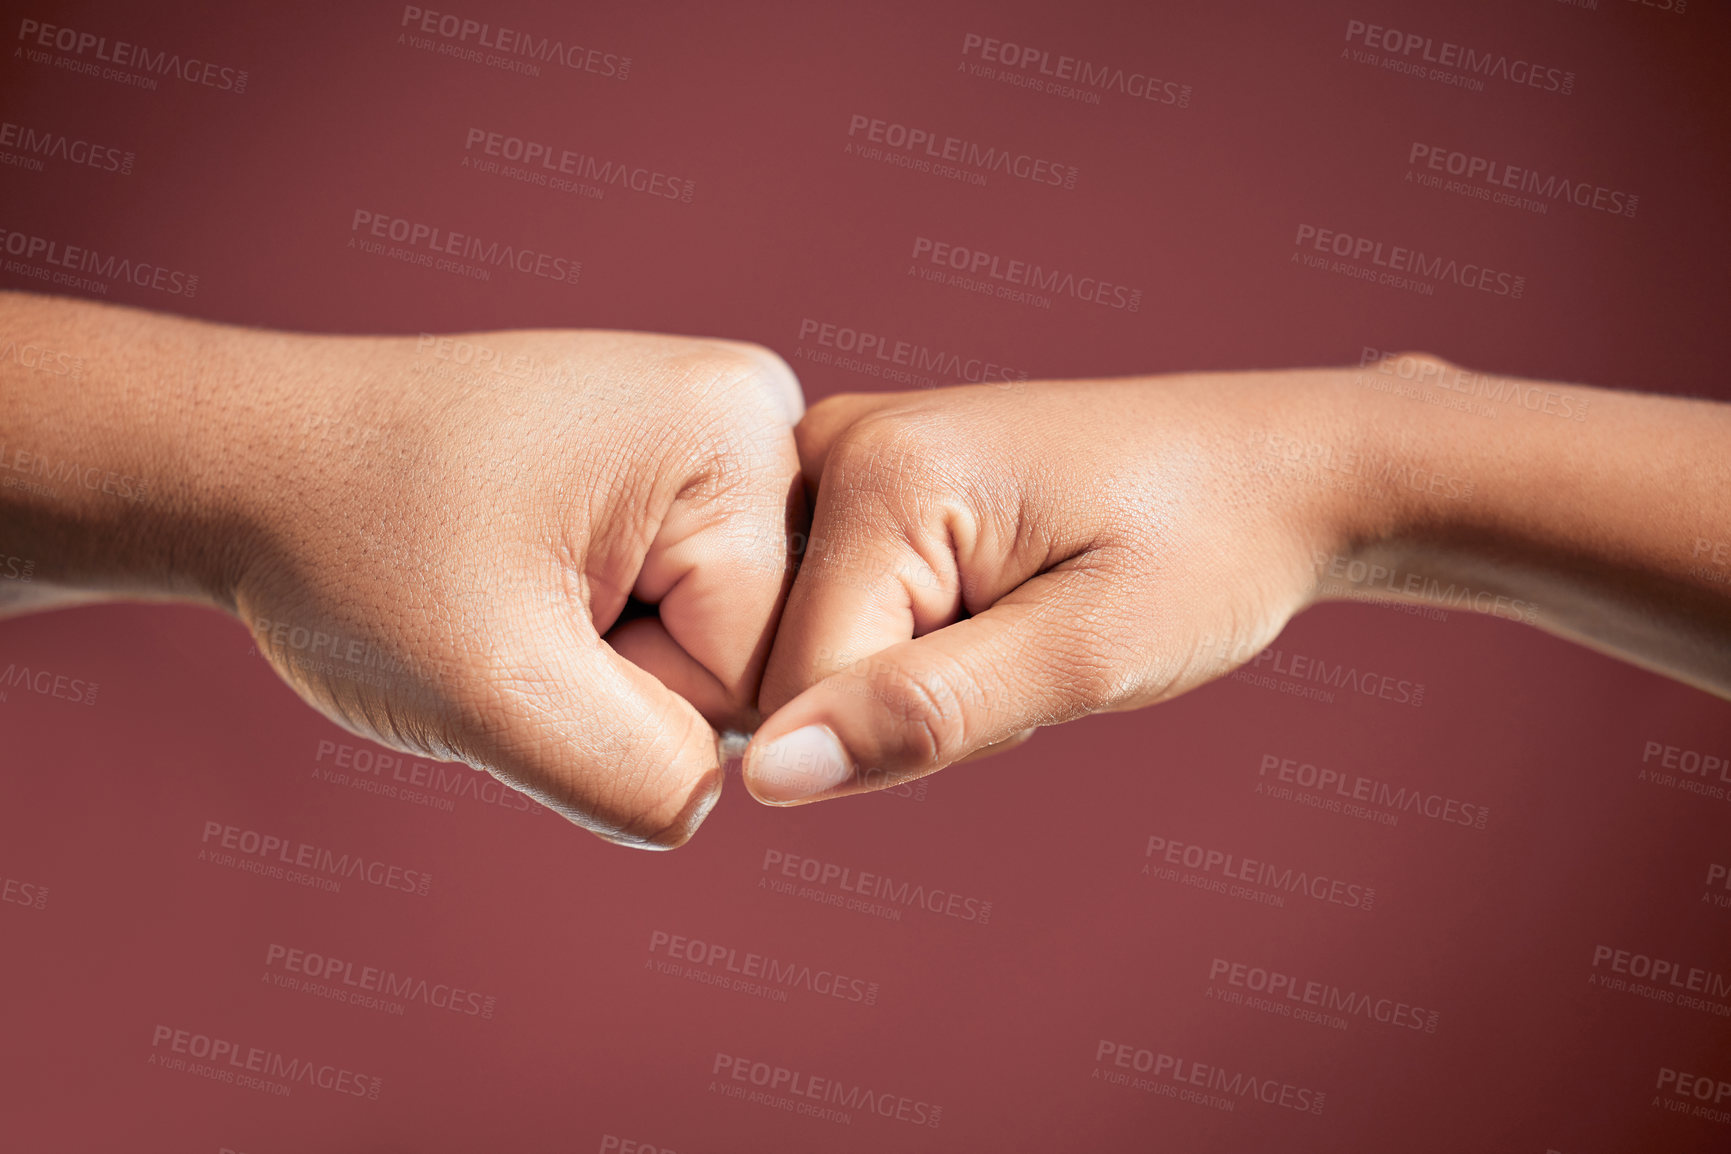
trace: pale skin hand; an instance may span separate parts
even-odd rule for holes
[[[277,671],[311,704],[350,730],[408,752],[457,759],[494,773],[611,841],[657,849],[686,841],[717,798],[722,779],[715,726],[747,727],[790,570],[785,543],[804,511],[792,426],[803,406],[796,380],[774,354],[745,344],[639,334],[569,331],[479,333],[456,339],[312,337],[226,327],[27,294],[0,294],[0,341],[50,352],[0,360],[0,553],[29,560],[32,580],[0,580],[0,606],[18,610],[115,597],[183,599],[235,612]],[[658,607],[619,623],[630,597]]]
[[[1204,374],[835,397],[812,407],[797,431],[806,478],[817,494],[809,545],[783,615],[759,702],[768,716],[745,754],[745,783],[760,800],[787,805],[883,788],[1022,740],[1037,726],[1164,701],[1228,672],[1264,648],[1309,603],[1355,593],[1445,603],[1524,621],[1727,697],[1731,690],[1731,406],[1546,383],[1504,382],[1494,419],[1379,390],[1406,377],[1467,392],[1475,377],[1434,358],[1411,356],[1360,369]]]

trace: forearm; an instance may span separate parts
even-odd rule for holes
[[[197,322],[129,309],[19,293],[0,293],[0,345],[11,350],[0,362],[0,550],[30,562],[31,580],[0,587],[0,610],[112,596],[176,598],[226,604],[246,550],[305,450],[310,418],[332,393],[320,386],[337,364],[321,340]]]
[[[1484,612],[1530,623],[1719,693],[1731,691],[1731,405],[1487,376],[1433,360],[1408,359],[1331,374],[1328,402],[1355,414],[1344,423],[1375,482],[1351,504],[1338,553],[1318,557],[1318,598],[1383,596]]]

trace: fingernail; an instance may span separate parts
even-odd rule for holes
[[[776,740],[747,758],[745,780],[750,792],[761,801],[772,804],[785,804],[812,799],[841,785],[853,776],[852,763],[836,736],[824,725],[811,725],[796,730]]]

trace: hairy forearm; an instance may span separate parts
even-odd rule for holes
[[[1526,622],[1722,694],[1731,690],[1731,405],[1477,374],[1431,358],[1409,357],[1332,374],[1323,391],[1353,415],[1344,425],[1366,464],[1366,490],[1353,501],[1337,553],[1317,557],[1318,598],[1378,596],[1470,609]]]

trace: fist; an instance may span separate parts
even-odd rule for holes
[[[310,703],[347,729],[403,751],[461,761],[493,773],[607,839],[655,849],[685,842],[717,798],[722,780],[716,727],[752,728],[756,695],[789,576],[789,521],[803,523],[803,496],[792,426],[804,407],[795,377],[773,353],[739,343],[608,332],[522,331],[414,339],[276,337],[283,376],[270,397],[271,427],[287,431],[265,463],[236,463],[246,528],[229,562],[227,598],[278,672]]]
[[[1039,726],[1165,700],[1226,672],[1260,651],[1314,592],[1313,555],[1333,546],[1341,521],[1328,490],[1260,470],[1256,445],[1267,429],[1317,421],[1292,408],[1304,373],[1273,382],[1254,374],[962,387],[928,392],[831,398],[814,407],[797,431],[804,468],[817,493],[810,539],[765,676],[761,705],[769,715],[745,755],[746,784],[760,800],[784,804],[883,788],[1021,740]]]

